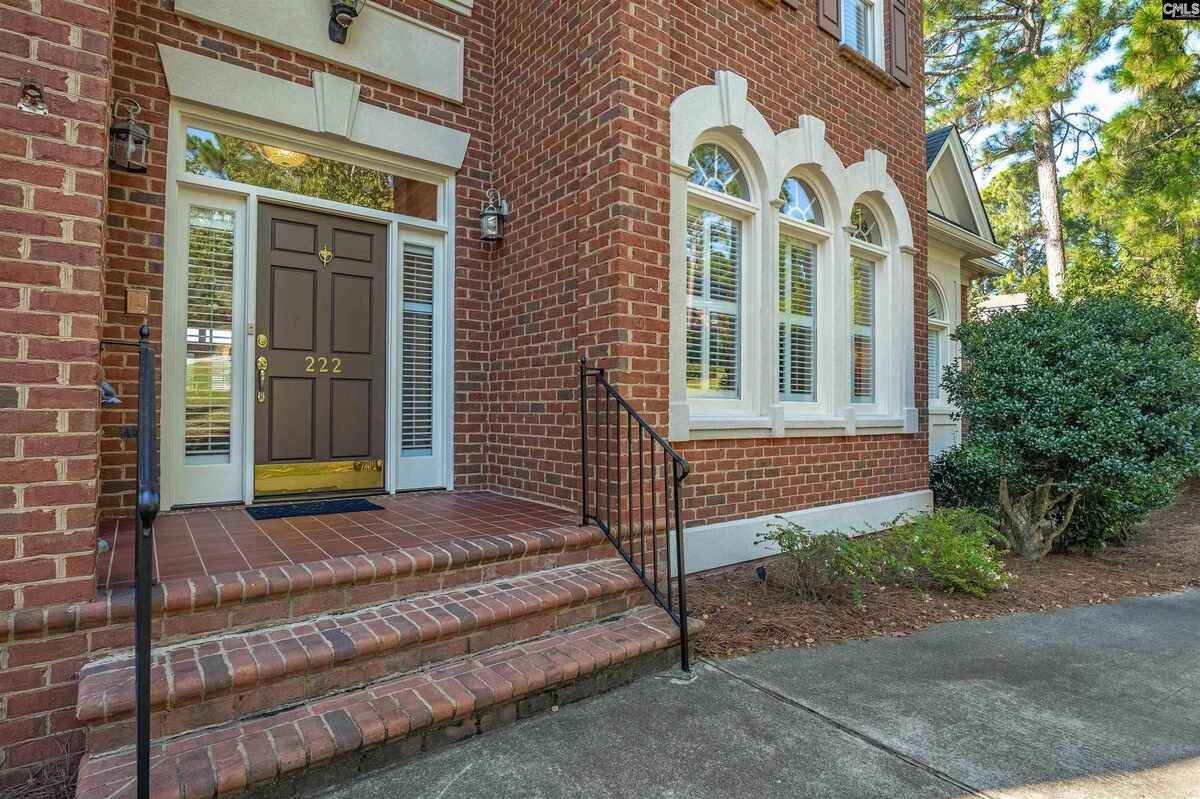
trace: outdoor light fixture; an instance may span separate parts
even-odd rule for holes
[[[502,198],[496,189],[490,188],[487,192],[487,202],[482,206],[480,223],[482,241],[502,241],[504,234],[504,223],[508,215],[508,201]]]
[[[301,166],[309,160],[309,156],[304,153],[283,148],[267,145],[258,145],[258,149],[267,160],[276,165],[287,168],[295,168]]]
[[[136,122],[135,117],[142,109],[139,103],[129,98],[121,98],[114,103],[113,112],[114,120],[119,116],[123,104],[127,110],[127,118],[114,122],[110,129],[109,162],[111,166],[128,172],[141,173],[147,172],[149,132],[145,127]]]
[[[48,111],[45,99],[44,87],[41,82],[28,75],[22,82],[20,97],[17,106],[18,110],[25,113],[40,115],[47,115]]]
[[[346,42],[349,28],[360,14],[367,0],[331,0],[331,7],[328,30],[330,40],[341,45]]]

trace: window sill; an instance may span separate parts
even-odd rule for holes
[[[849,45],[842,43],[838,47],[838,54],[861,69],[889,90],[893,90],[899,87],[900,83],[879,65]]]
[[[822,437],[840,437],[860,435],[882,435],[912,432],[906,430],[905,417],[877,416],[858,417],[851,425],[845,416],[784,416],[780,429],[776,427],[769,416],[698,416],[692,415],[688,422],[686,440]]]

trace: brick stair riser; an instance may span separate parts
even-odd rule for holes
[[[442,750],[457,743],[538,715],[556,707],[562,707],[628,685],[640,677],[661,672],[679,666],[679,645],[637,656],[623,663],[606,667],[566,684],[547,689],[522,699],[485,708],[394,741],[332,757],[271,781],[249,786],[244,795],[256,799],[288,799],[315,794],[333,784]]]
[[[465,634],[429,641],[380,654],[356,657],[329,667],[268,679],[253,685],[234,686],[166,708],[167,698],[161,688],[152,700],[159,708],[151,716],[152,737],[168,736],[209,725],[232,720],[418,668],[425,665],[536,637],[552,630],[559,630],[621,613],[653,600],[641,586],[624,592],[576,605],[523,616],[508,622],[479,627]],[[113,721],[96,723],[87,729],[87,752],[102,753],[127,745],[134,739],[134,721],[127,711]]]
[[[552,633],[542,638],[443,663],[348,692],[338,693],[290,708],[152,743],[151,792],[155,799],[218,797],[251,791],[264,796],[307,795],[332,779],[430,750],[526,716],[623,684],[638,674],[677,664],[679,632],[658,607],[639,607],[618,618]],[[80,767],[78,799],[133,799],[134,750],[130,746],[107,756],[88,755]]]
[[[286,586],[271,587],[265,579],[259,584],[245,583],[213,587],[211,577],[171,582],[164,611],[162,594],[156,594],[151,636],[157,646],[167,645],[220,632],[247,630],[304,618],[323,613],[347,611],[426,592],[472,585],[615,556],[612,546],[602,538],[585,544],[460,566],[436,564],[433,571],[353,580],[341,574],[334,580],[288,593]],[[123,591],[90,603],[0,614],[0,643],[36,642],[82,650],[92,657],[133,646],[133,592]]]

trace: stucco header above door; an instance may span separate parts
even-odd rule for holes
[[[329,2],[268,0],[175,0],[174,8],[178,14],[207,22],[379,77],[458,102],[463,101],[464,40],[460,37],[373,3],[366,3],[345,44],[334,44],[328,37]]]
[[[189,101],[310,132],[333,135],[370,147],[457,170],[461,167],[469,140],[469,134],[358,101],[360,86],[347,79],[321,72],[313,72],[313,86],[307,86],[177,49],[160,45],[159,49],[170,93],[176,99]]]

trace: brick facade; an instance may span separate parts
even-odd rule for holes
[[[817,29],[812,3],[799,10],[743,0],[477,0],[469,17],[429,0],[380,0],[406,14],[465,38],[464,102],[454,103],[176,15],[169,0],[6,0],[0,3],[0,453],[0,612],[95,598],[95,518],[130,514],[135,473],[136,355],[98,347],[100,337],[134,339],[143,317],[124,313],[126,288],[148,288],[153,341],[161,342],[168,92],[156,49],[160,43],[306,85],[314,68],[359,81],[364,102],[468,132],[471,142],[456,184],[454,340],[454,462],[456,487],[488,488],[572,508],[578,503],[577,365],[580,355],[610,369],[614,385],[662,431],[668,422],[669,106],[686,89],[712,83],[715,69],[732,70],[748,79],[750,99],[777,132],[793,126],[801,113],[824,120],[828,139],[844,164],[860,161],[868,148],[882,151],[907,204],[914,232],[915,388],[922,427],[914,434],[690,442],[680,448],[694,466],[686,502],[689,523],[714,522],[920,489],[926,487],[925,180],[920,8],[910,7],[908,39],[914,86],[900,88],[839,54],[836,41]],[[80,632],[27,638],[0,649],[0,679],[8,692],[0,718],[0,787],[24,779],[29,767],[62,751],[80,752],[83,734],[75,717],[76,673],[88,654],[129,643],[122,631],[102,636]],[[138,98],[151,134],[151,170],[140,176],[104,170],[107,107],[113,96]],[[493,184],[513,208],[505,242],[488,246],[478,240],[478,208]],[[28,71],[46,83],[51,114],[40,118],[16,112],[17,82]],[[104,376],[125,403],[102,413],[96,408],[96,381]]]

